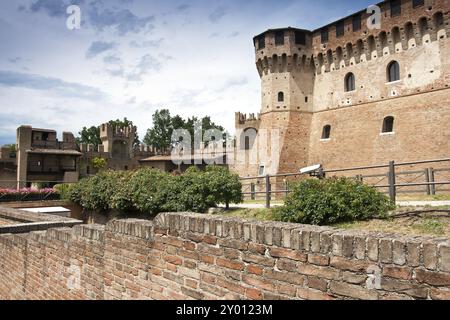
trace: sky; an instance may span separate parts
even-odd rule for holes
[[[209,117],[233,133],[235,112],[259,113],[261,100],[259,78],[255,65],[252,37],[268,29],[289,26],[313,30],[365,8],[378,1],[355,0],[95,0],[0,0],[0,145],[15,142],[16,127],[23,125],[57,130],[60,136],[64,130],[77,134],[83,126],[97,126],[112,119],[127,117],[137,125],[141,139],[152,124],[152,115],[156,110],[165,108],[184,117]],[[66,23],[70,15],[66,10],[71,5],[78,5],[81,11],[81,29],[68,29]]]

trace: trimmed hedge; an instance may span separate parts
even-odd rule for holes
[[[395,206],[388,197],[379,192],[373,187],[364,184],[348,178],[332,178],[321,180],[305,180],[295,184],[292,192],[287,198],[284,206],[279,209],[278,213],[282,221],[318,225],[328,225],[343,222],[348,222],[358,220],[365,220],[380,216],[386,216],[389,211],[395,209]]]
[[[72,201],[89,210],[104,212],[111,210],[116,210],[126,213],[139,213],[152,215],[162,212],[181,212],[186,211],[205,212],[211,207],[215,207],[219,204],[239,203],[243,201],[241,190],[242,186],[237,175],[231,174],[227,168],[211,166],[204,171],[200,171],[194,167],[188,169],[186,173],[179,175],[168,174],[155,169],[145,168],[129,172],[107,171],[99,173],[95,176],[83,179],[77,184],[63,187],[64,198]]]

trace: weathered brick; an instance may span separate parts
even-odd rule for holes
[[[341,270],[345,270],[357,272],[366,272],[369,267],[373,265],[373,263],[365,261],[357,260],[350,260],[340,257],[332,257],[330,261],[330,266]]]
[[[393,244],[392,239],[382,239],[380,240],[379,249],[379,257],[381,262],[386,263],[392,263],[393,255]]]
[[[271,281],[266,280],[260,277],[245,275],[244,275],[242,279],[243,282],[256,288],[268,291],[275,291],[275,286],[273,282]]]
[[[384,266],[382,272],[383,276],[399,279],[402,279],[406,280],[411,279],[412,275],[412,271],[411,269],[406,267],[388,266]]]
[[[265,278],[276,280],[292,284],[301,285],[303,285],[305,277],[297,273],[289,272],[281,272],[273,270],[267,270],[264,274]]]
[[[406,281],[394,279],[383,277],[381,280],[381,287],[383,290],[396,292],[397,293],[403,293],[416,298],[422,299],[426,299],[428,296],[428,288],[423,286],[418,285],[410,281]]]
[[[368,258],[372,261],[378,261],[379,257],[379,239],[377,238],[371,237],[367,239],[367,252]]]
[[[393,242],[393,263],[399,265],[405,265],[406,261],[406,244],[404,240],[399,239],[395,239]]]
[[[266,251],[266,246],[261,244],[251,243],[249,243],[248,246],[248,251],[259,254],[264,255]]]
[[[365,259],[366,247],[366,237],[362,236],[355,236],[354,241],[354,250],[355,258],[360,260],[364,260]]]
[[[245,294],[246,298],[250,299],[251,300],[262,300],[263,297],[262,292],[262,291],[257,289],[247,288]]]
[[[325,231],[320,234],[320,241],[321,245],[320,252],[324,254],[330,254],[332,251],[332,234],[335,232],[333,231]]]
[[[408,241],[407,244],[407,255],[406,257],[407,265],[414,267],[416,267],[420,265],[420,257],[421,243],[419,242]]]
[[[335,269],[329,267],[325,267],[317,266],[306,264],[300,264],[298,268],[298,272],[303,275],[321,277],[327,279],[338,279],[339,277],[339,271]]]
[[[247,272],[252,274],[261,275],[263,274],[263,268],[261,266],[251,265],[247,265]]]
[[[432,242],[428,242],[423,244],[423,261],[425,268],[432,270],[436,270],[438,261],[438,255],[437,244]]]
[[[242,262],[229,260],[227,259],[217,258],[216,260],[216,264],[219,266],[235,270],[244,270],[245,266]]]
[[[313,300],[317,301],[324,300],[333,300],[334,298],[328,294],[327,294],[323,292],[306,288],[298,288],[297,291],[297,297],[307,300]]]
[[[440,255],[439,264],[439,270],[441,271],[450,272],[450,243],[447,242],[439,245],[439,257]]]
[[[344,272],[342,277],[343,281],[348,283],[353,284],[363,285],[366,283],[368,276],[351,272]]]
[[[312,264],[323,266],[325,266],[329,265],[329,264],[330,259],[329,256],[313,254],[308,254],[308,262]]]
[[[287,249],[281,248],[277,248],[273,247],[269,249],[269,253],[271,257],[278,258],[283,258],[290,259],[303,262],[307,260],[307,255],[300,252],[296,250]]]
[[[330,291],[338,295],[339,295],[356,299],[369,300],[378,300],[378,292],[374,290],[368,290],[360,286],[346,283],[342,282],[332,281],[330,284]]]
[[[297,269],[297,265],[295,261],[284,259],[278,259],[277,263],[276,261],[276,266],[279,270],[290,271],[292,272],[296,270]]]
[[[288,296],[295,297],[296,295],[296,290],[297,292],[296,286],[285,284],[278,284],[277,287],[277,292],[280,294]]]
[[[450,289],[446,288],[432,288],[430,291],[430,295],[431,299],[436,300],[450,300]]]
[[[269,267],[273,267],[275,264],[275,260],[262,255],[248,253],[244,253],[242,257],[242,260],[248,263],[252,263],[261,265]]]
[[[332,251],[333,255],[338,256],[343,256],[343,235],[341,234],[334,234],[332,237]]]
[[[321,291],[326,292],[327,290],[328,282],[325,280],[320,278],[314,277],[308,277],[307,286],[310,288],[316,289]]]
[[[415,277],[419,283],[426,283],[435,286],[450,286],[450,273],[446,273],[434,272],[423,269],[416,269],[415,272]]]

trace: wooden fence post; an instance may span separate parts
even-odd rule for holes
[[[255,192],[256,188],[254,183],[251,183],[251,200],[255,200],[256,198],[256,194]]]
[[[388,176],[389,178],[389,194],[391,201],[396,202],[396,185],[395,187],[396,182],[395,167],[395,163],[394,161],[390,161],[389,166],[389,172]]]
[[[434,168],[429,168],[429,172],[430,182],[433,183],[435,182],[435,172]],[[434,185],[431,185],[430,191],[431,195],[436,195],[436,185],[432,184]]]
[[[271,193],[270,176],[268,175],[267,174],[265,178],[266,190],[266,208],[269,209],[270,209],[271,205]]]
[[[431,183],[430,182],[430,172],[428,167],[426,170],[425,168],[425,177],[426,183]],[[431,185],[429,184],[427,186],[426,184],[426,189],[427,195],[431,195]]]

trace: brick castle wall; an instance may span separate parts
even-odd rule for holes
[[[158,215],[154,222],[137,220],[113,221],[105,226],[85,225],[19,235],[0,235],[0,299],[450,299],[450,242],[446,239],[436,239],[350,232],[329,228],[270,222],[245,221],[241,219],[192,214],[165,214]]]

